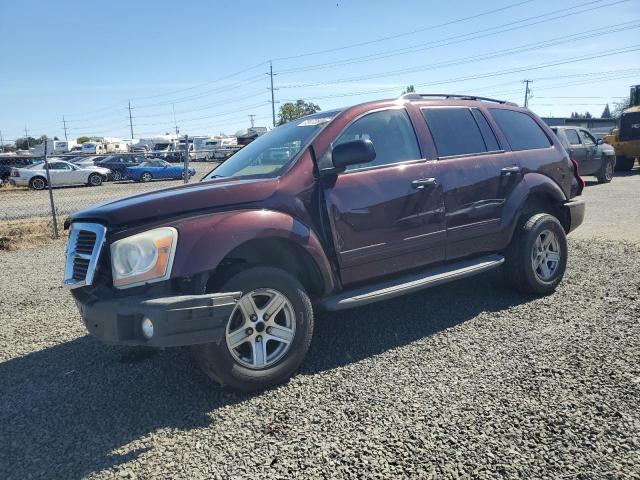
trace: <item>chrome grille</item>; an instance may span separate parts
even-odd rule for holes
[[[73,223],[69,235],[69,240],[66,251],[66,262],[64,284],[70,288],[76,288],[92,284],[99,257],[105,240],[106,232],[106,228],[100,224],[86,223]]]

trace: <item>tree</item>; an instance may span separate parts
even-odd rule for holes
[[[281,105],[278,116],[278,125],[282,125],[301,117],[315,113],[322,109],[316,104],[299,99],[294,103],[288,102]]]
[[[609,104],[606,104],[606,105],[601,115],[601,118],[612,118],[611,112],[610,111]]]
[[[622,114],[625,109],[629,108],[630,104],[630,99],[626,99],[618,102],[614,102],[614,107],[612,113],[613,118],[619,118]]]
[[[15,142],[17,149],[22,150],[27,150],[31,147],[41,144],[43,142],[44,136],[39,138],[35,138],[30,136],[28,137],[24,137],[18,138]]]
[[[89,137],[83,136],[82,137],[78,137],[76,140],[77,143],[80,144],[87,142],[91,140]]]
[[[411,84],[406,87],[405,90],[402,91],[401,95],[403,95],[409,93],[415,93],[415,89],[414,85]]]
[[[588,119],[593,118],[591,114],[588,111],[584,113],[572,112],[570,118],[575,119]]]

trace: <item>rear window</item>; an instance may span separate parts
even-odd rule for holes
[[[498,144],[492,131],[481,112],[473,112],[478,109],[460,108],[423,108],[422,112],[430,129],[439,157],[475,154],[498,150]]]
[[[581,143],[579,136],[576,130],[570,129],[569,129],[565,131],[566,136],[570,145],[580,145]]]
[[[513,151],[546,148],[552,144],[549,139],[541,128],[532,117],[527,114],[517,111],[501,109],[490,109],[494,119],[505,135]]]

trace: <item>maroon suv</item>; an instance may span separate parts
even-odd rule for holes
[[[287,380],[302,363],[312,338],[314,308],[338,310],[380,301],[502,266],[511,283],[521,291],[543,295],[553,292],[563,277],[568,257],[566,235],[583,221],[585,202],[575,199],[584,186],[564,148],[548,127],[530,111],[505,102],[469,96],[407,94],[399,99],[371,102],[339,110],[321,112],[278,127],[241,150],[198,183],[133,196],[78,212],[71,218],[65,277],[90,333],[108,343],[162,347],[191,345],[202,368],[213,379],[241,390],[257,390]]]

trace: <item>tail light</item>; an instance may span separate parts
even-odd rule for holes
[[[580,176],[579,171],[579,166],[576,160],[572,158],[570,159],[574,167],[574,175],[580,187],[578,194],[579,195],[581,194],[585,186],[585,182],[583,178]]]
[[[10,174],[11,177],[20,177],[20,174],[18,169],[14,168],[12,168]]]

